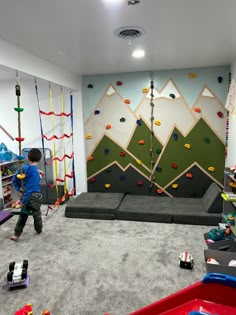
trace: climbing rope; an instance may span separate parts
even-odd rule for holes
[[[150,167],[151,171],[150,176],[150,183],[149,190],[151,193],[154,184],[155,182],[155,178],[154,174],[155,170],[154,166],[155,164],[155,159],[153,147],[154,131],[153,126],[154,128],[154,105],[153,101],[154,95],[154,83],[153,78],[151,78],[150,87],[150,92],[151,100],[150,98],[151,113],[150,122],[151,126],[150,131]]]
[[[21,92],[21,88],[19,84],[19,79],[18,72],[16,72],[16,81],[15,92],[17,100],[17,107],[16,107],[13,109],[17,112],[18,118],[18,137],[15,138],[15,139],[18,143],[18,153],[17,158],[19,165],[20,171],[18,175],[17,174],[17,178],[21,180],[22,192],[23,192],[23,181],[22,181],[25,177],[25,174],[22,173],[22,165],[24,162],[25,157],[22,154],[22,143],[24,140],[24,139],[21,134],[21,114],[24,110],[25,109],[21,107],[20,100]]]
[[[226,124],[226,129],[225,144],[225,159],[227,158],[228,152],[228,141],[229,125],[229,111],[227,111]],[[231,73],[229,73],[228,87],[228,91],[229,91],[231,83]]]

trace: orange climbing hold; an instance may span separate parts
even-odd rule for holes
[[[111,125],[106,125],[106,130],[111,129]]]
[[[130,104],[130,100],[128,99],[126,99],[125,102],[126,104]]]

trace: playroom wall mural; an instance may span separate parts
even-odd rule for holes
[[[226,125],[227,113],[224,106],[227,95],[229,79],[229,67],[216,67],[153,72],[146,72],[93,76],[87,76],[83,78],[83,98],[85,121],[85,136],[87,160],[88,192],[120,192],[136,194],[178,197],[202,197],[211,182],[215,182],[222,187],[223,175],[225,164],[225,153]]]

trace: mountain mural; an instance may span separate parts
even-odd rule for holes
[[[114,87],[110,85],[85,123],[85,132],[91,136],[86,139],[88,186],[88,191],[112,191],[143,194],[155,194],[182,197],[202,196],[203,192],[210,182],[215,181],[218,185],[222,185],[224,165],[226,111],[222,104],[210,89],[205,85],[192,108],[190,108],[180,91],[172,80],[168,80],[162,90],[153,89],[153,112],[154,120],[151,126],[151,120],[150,91],[144,95],[134,112],[130,108],[128,100],[124,100]],[[153,170],[155,178],[154,183],[150,189],[151,161],[150,149],[152,145],[153,147],[155,165]],[[186,177],[186,173],[190,173],[192,178]],[[150,132],[153,125],[153,134]],[[176,184],[174,189],[172,184]]]

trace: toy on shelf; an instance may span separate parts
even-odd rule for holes
[[[216,259],[212,258],[208,258],[207,261],[208,264],[212,264],[219,265],[219,263]]]
[[[192,269],[193,267],[194,262],[193,257],[188,251],[184,251],[186,252],[181,253],[179,257],[179,265],[181,268],[188,269]]]
[[[224,227],[220,227],[211,229],[208,233],[208,239],[206,239],[206,243],[211,243],[223,240],[229,240],[234,238],[231,228],[227,225]]]
[[[21,261],[15,261],[10,263],[9,266],[9,271],[7,274],[7,286],[9,290],[14,287],[14,288],[19,287],[28,287],[29,283],[29,276],[27,272],[28,268],[28,260],[23,260]]]

